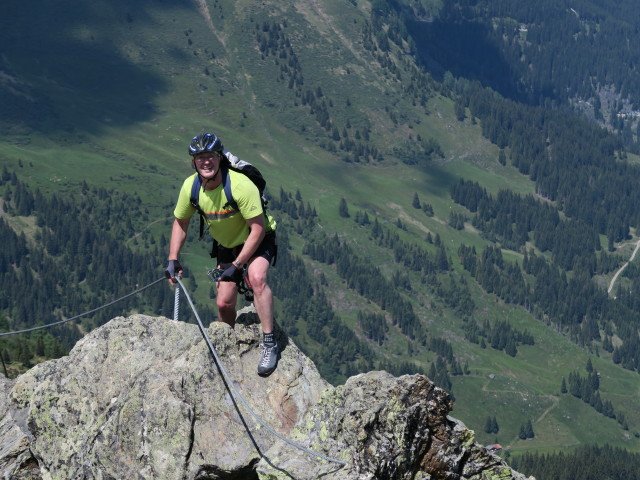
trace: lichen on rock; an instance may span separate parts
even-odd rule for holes
[[[422,375],[394,377],[385,372],[371,372],[352,377],[343,385],[333,387],[321,378],[314,365],[281,330],[278,334],[283,351],[278,368],[268,379],[255,374],[259,353],[259,327],[255,321],[239,322],[234,329],[222,323],[214,323],[207,330],[236,390],[241,393],[254,412],[281,434],[313,450],[345,462],[345,467],[312,457],[273,437],[268,430],[257,425],[248,411],[230,396],[196,326],[144,315],[134,315],[127,318],[118,317],[85,336],[66,357],[42,363],[12,381],[0,377],[0,470],[5,478],[54,479],[126,478],[199,479],[243,478],[252,479],[315,479],[322,475],[327,480],[399,479],[522,478],[503,462],[474,443],[472,433],[447,416],[451,409],[451,398]]]

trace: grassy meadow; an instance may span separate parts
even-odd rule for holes
[[[370,230],[357,225],[352,217],[360,210],[398,232],[402,239],[435,251],[425,240],[426,234],[439,235],[453,262],[454,272],[466,278],[476,302],[475,320],[504,321],[535,336],[535,346],[520,346],[516,357],[466,341],[461,319],[410,271],[414,293],[407,295],[428,334],[448,339],[461,363],[468,362],[471,374],[452,378],[456,401],[453,415],[475,430],[479,442],[499,442],[515,454],[527,451],[553,452],[582,444],[607,443],[640,452],[640,384],[637,374],[612,364],[609,354],[576,346],[566,335],[533,318],[530,313],[485,293],[460,266],[456,250],[463,243],[480,251],[490,243],[468,223],[462,231],[446,224],[451,211],[471,214],[452,202],[448,189],[461,178],[476,181],[493,194],[504,188],[533,195],[535,185],[509,164],[500,166],[497,147],[482,136],[480,122],[456,119],[452,100],[434,91],[425,106],[413,105],[399,82],[389,77],[363,48],[360,34],[368,14],[365,8],[333,0],[316,4],[209,0],[208,14],[190,4],[171,3],[153,9],[148,3],[134,11],[125,1],[97,2],[74,13],[53,5],[34,19],[34,26],[43,25],[47,13],[65,19],[50,32],[51,48],[65,53],[33,64],[8,51],[18,88],[32,99],[28,109],[20,98],[11,105],[7,122],[16,122],[0,138],[0,162],[25,182],[46,192],[73,192],[83,183],[137,194],[150,211],[150,221],[139,229],[155,237],[168,236],[173,208],[182,180],[192,172],[186,146],[192,136],[204,130],[215,130],[229,150],[259,166],[268,181],[268,192],[297,192],[319,212],[319,224],[327,234],[337,234],[389,276],[397,268],[392,251],[377,247],[370,237]],[[369,127],[385,153],[384,161],[348,163],[319,145],[328,135],[287,86],[271,56],[262,59],[255,40],[256,24],[262,21],[283,22],[310,90],[320,86],[334,106],[329,109],[336,124]],[[583,373],[588,357],[601,374],[601,394],[628,418],[629,432],[574,397],[559,394],[561,379],[576,369]],[[305,258],[309,268],[325,274],[330,284],[325,288],[336,313],[359,335],[358,310],[381,311],[345,286],[332,267]],[[392,155],[392,146],[418,136],[435,139],[444,153],[424,166],[407,165]],[[376,349],[380,358],[413,362],[427,372],[435,354],[421,347],[407,354],[407,338],[391,326],[387,342]],[[210,301],[206,271],[211,265],[208,241],[186,245],[182,261],[200,286],[194,294],[200,303]],[[518,440],[519,427],[529,418],[534,425],[535,439]],[[496,416],[501,429],[498,434],[485,434],[482,427],[488,415]],[[433,218],[411,205],[414,193],[434,208]],[[337,211],[341,197],[346,199],[352,218],[342,218]],[[292,237],[293,252],[301,255],[304,238]],[[504,251],[507,261],[522,261],[520,252]],[[384,107],[400,115],[398,125],[391,121]],[[31,40],[23,47],[34,52],[38,46]],[[24,222],[15,229],[37,228]],[[158,258],[159,276],[166,259]],[[399,218],[407,230],[395,229]],[[135,246],[132,238],[121,240]]]

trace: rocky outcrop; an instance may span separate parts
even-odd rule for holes
[[[9,395],[14,383],[0,376],[0,470],[4,478],[19,479],[39,478],[39,467],[29,448],[31,439],[23,417],[23,412],[12,409]]]
[[[136,478],[179,479],[401,479],[524,478],[473,442],[473,433],[447,415],[451,407],[447,394],[420,375],[396,378],[384,372],[372,372],[351,378],[336,389],[322,379],[311,361],[281,333],[280,342],[284,347],[278,369],[268,379],[257,376],[259,327],[250,313],[240,318],[235,330],[222,323],[214,323],[207,331],[235,386],[258,416],[283,435],[308,448],[345,461],[344,467],[312,457],[274,437],[267,429],[255,424],[243,405],[233,402],[196,326],[142,315],[115,319],[81,339],[68,356],[41,364],[14,380],[0,379],[0,468],[4,478],[29,479],[113,479]]]
[[[321,400],[307,412],[303,422],[294,430],[293,436],[309,447],[345,461],[347,465],[337,470],[335,465],[315,461],[283,444],[279,444],[270,450],[257,468],[261,479],[278,479],[295,478],[299,480],[309,480],[321,477],[327,480],[404,479],[408,480],[421,479],[524,479],[525,477],[513,471],[500,459],[475,443],[473,433],[460,422],[448,416],[451,406],[450,398],[445,391],[435,386],[423,375],[404,376],[396,378],[385,372],[371,372],[350,378],[343,386],[325,390]],[[315,469],[308,468],[313,462]]]

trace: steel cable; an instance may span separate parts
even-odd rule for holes
[[[70,318],[43,325],[20,330],[7,332],[0,332],[0,337],[14,335],[39,330],[66,323],[95,312],[105,308],[125,299],[138,293],[166,279],[164,276],[128,294],[101,306],[82,313]]]
[[[311,456],[322,459],[329,462],[345,466],[346,462],[314,451],[294,442],[274,429],[256,413],[248,402],[235,388],[232,383],[229,375],[222,363],[204,327],[192,301],[184,285],[179,277],[175,277],[179,284],[197,320],[198,326],[217,367],[221,374],[224,382],[234,403],[237,399],[241,403],[255,420],[259,424],[272,434],[287,444]],[[250,431],[248,431],[251,438],[253,438]],[[245,422],[245,428],[248,428]]]
[[[180,278],[176,278],[197,320],[198,326],[210,352],[213,357],[217,367],[221,374],[226,387],[234,402],[237,400],[243,404],[254,420],[272,434],[287,444],[309,455],[338,465],[345,466],[346,462],[314,451],[294,442],[274,429],[256,413],[246,399],[236,390],[231,382],[229,375],[222,363],[204,327],[190,296]],[[66,323],[96,312],[134,295],[164,280],[164,276],[119,298],[100,306],[69,318],[43,325],[15,331],[5,332],[0,332],[0,337],[21,334],[48,328]],[[253,441],[251,433],[243,418],[242,421]],[[257,448],[258,452],[262,452]]]

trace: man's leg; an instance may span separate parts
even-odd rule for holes
[[[274,323],[273,316],[273,297],[272,292],[266,281],[268,269],[270,264],[269,260],[262,257],[256,257],[250,261],[248,272],[248,276],[254,295],[254,303],[261,325],[263,334],[262,341],[262,350],[258,366],[258,374],[261,376],[268,376],[276,369],[279,356],[279,348],[273,332]]]
[[[263,257],[256,257],[249,262],[248,273],[249,281],[254,294],[254,303],[261,325],[263,333],[267,334],[273,332],[273,297],[272,292],[267,283],[267,274],[270,264],[268,260]]]
[[[218,311],[219,320],[229,325],[233,328],[235,324],[236,314],[237,290],[237,285],[233,282],[220,281],[222,282],[217,282],[217,289],[216,300]]]

